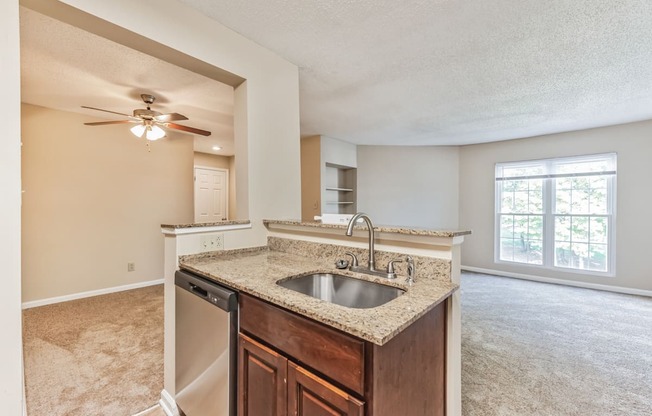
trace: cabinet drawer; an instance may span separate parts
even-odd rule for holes
[[[240,301],[240,329],[266,342],[301,363],[319,372],[362,396],[364,393],[364,341],[360,340],[328,327],[245,294],[241,294]]]

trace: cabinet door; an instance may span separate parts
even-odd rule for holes
[[[304,369],[288,361],[288,416],[364,416],[364,403],[353,397],[348,394]]]
[[[239,339],[239,351],[238,412],[238,416],[285,416],[287,412],[287,359],[275,352],[244,335],[240,334]]]

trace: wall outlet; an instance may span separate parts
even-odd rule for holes
[[[135,263],[133,262],[128,262],[127,265],[127,270],[128,272],[132,272],[135,271]]]
[[[200,238],[200,248],[202,252],[209,251],[224,250],[224,237],[223,233],[217,233],[213,234],[202,235]]]

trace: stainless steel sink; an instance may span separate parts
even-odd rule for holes
[[[315,273],[277,282],[280,286],[326,301],[343,306],[362,309],[380,306],[392,300],[406,292],[402,289],[331,273]]]

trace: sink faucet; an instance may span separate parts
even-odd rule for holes
[[[374,246],[375,234],[372,222],[368,215],[361,212],[357,212],[351,219],[348,224],[346,232],[346,236],[352,237],[353,232],[353,228],[358,219],[362,218],[366,223],[368,229],[369,237],[369,249],[368,266],[368,270],[375,271],[375,259]]]
[[[350,271],[364,273],[372,275],[384,277],[388,279],[396,279],[396,274],[393,265],[394,261],[389,263],[387,271],[375,270],[375,253],[374,249],[375,239],[375,234],[373,224],[371,220],[367,214],[359,212],[352,217],[347,227],[346,236],[352,237],[353,233],[353,229],[356,222],[361,218],[365,221],[368,229],[369,243],[369,248],[368,265],[366,268],[358,265],[355,259],[349,268]]]

